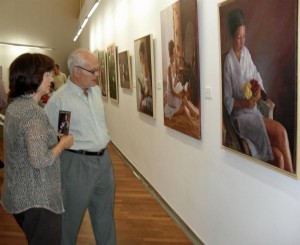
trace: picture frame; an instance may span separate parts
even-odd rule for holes
[[[222,90],[221,102],[222,108],[221,121],[222,135],[222,147],[264,166],[299,180],[299,164],[297,148],[298,136],[298,87],[298,10],[298,0],[291,0],[287,1],[273,0],[271,9],[268,1],[253,0],[249,1],[241,0],[231,0],[219,2],[220,46],[220,58],[222,78],[221,82]],[[240,16],[244,16],[244,28],[236,24]],[[245,37],[244,45],[238,44],[236,37]],[[241,69],[236,66],[239,59]]]
[[[156,94],[155,85],[156,87],[154,68],[154,60],[153,41],[153,37],[152,33],[142,37],[134,40],[134,46],[135,68],[136,87],[137,109],[138,111],[147,115],[155,119],[156,113]]]
[[[173,3],[172,5],[161,11],[161,23],[162,57],[163,85],[163,103],[164,125],[196,139],[201,139],[201,114],[200,85],[200,77],[198,27],[197,0],[180,0]]]
[[[71,111],[61,110],[59,110],[58,125],[57,132],[60,134],[64,135],[68,135],[69,133],[70,123],[71,115]]]
[[[106,100],[108,99],[108,90],[107,73],[107,69],[106,54],[105,50],[100,50],[98,51],[99,69],[100,74],[99,79],[99,86],[100,86],[103,99]]]
[[[129,52],[127,49],[126,51],[120,52],[118,62],[119,60],[119,74],[120,84],[121,88],[132,90],[132,84],[131,69],[131,65]]]
[[[107,73],[108,83],[109,97],[112,102],[119,103],[119,99],[118,82],[117,60],[117,46],[113,43],[114,44],[110,44],[107,48]]]

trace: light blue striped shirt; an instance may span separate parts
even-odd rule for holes
[[[81,88],[68,79],[67,83],[64,85],[51,96],[45,107],[45,111],[51,123],[55,129],[58,129],[58,120],[59,110],[71,111],[71,116],[69,132],[74,138],[74,143],[70,149],[77,150],[98,151],[104,149],[110,140],[106,123],[105,118],[104,106],[102,100],[101,91],[98,85],[88,89],[88,97],[85,96]]]

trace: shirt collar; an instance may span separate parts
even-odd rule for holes
[[[82,88],[81,88],[73,82],[70,80],[70,77],[67,82],[68,87],[75,93],[79,95],[80,96],[84,96],[84,93]],[[90,89],[89,87],[87,91],[88,91],[89,93]]]

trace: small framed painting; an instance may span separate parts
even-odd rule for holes
[[[106,54],[105,50],[100,50],[98,51],[99,67],[100,74],[99,79],[99,85],[101,89],[102,95],[105,100],[107,100],[108,87],[107,78],[107,69]]]
[[[132,90],[132,86],[131,71],[131,67],[130,60],[129,51],[124,51],[120,53],[119,54],[119,68],[120,82],[120,86],[123,88],[127,89]]]
[[[59,110],[59,114],[58,127],[58,132],[59,134],[68,135],[69,133],[70,121],[71,115],[71,111]]]
[[[135,66],[136,85],[137,103],[137,110],[150,116],[155,118],[155,86],[154,65],[153,42],[152,34],[139,38],[134,41]]]
[[[117,48],[115,44],[112,44],[107,47],[107,64],[108,84],[109,84],[108,88],[109,92],[109,96],[110,100],[117,103],[119,102],[118,89],[117,60]]]

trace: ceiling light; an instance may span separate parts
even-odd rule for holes
[[[98,1],[97,0],[88,14],[87,17],[88,18],[92,17],[91,16],[94,12],[98,6],[100,2],[100,0],[99,0]]]
[[[88,7],[86,8],[90,1],[85,1],[84,5],[80,14],[80,15],[79,20],[79,21],[83,19],[83,18],[80,18],[80,17],[84,16],[84,19],[84,20],[79,29],[73,40],[75,42],[81,33],[86,24],[87,24],[88,20],[92,15],[98,6],[100,2],[100,0],[95,0],[91,8]],[[86,17],[83,11],[88,8],[90,10],[85,12],[87,12],[87,13]]]
[[[20,47],[33,48],[41,49],[50,50],[54,50],[54,48],[50,47],[41,46],[35,45],[31,45],[23,44],[8,42],[0,42],[0,45],[11,46],[16,46]]]

